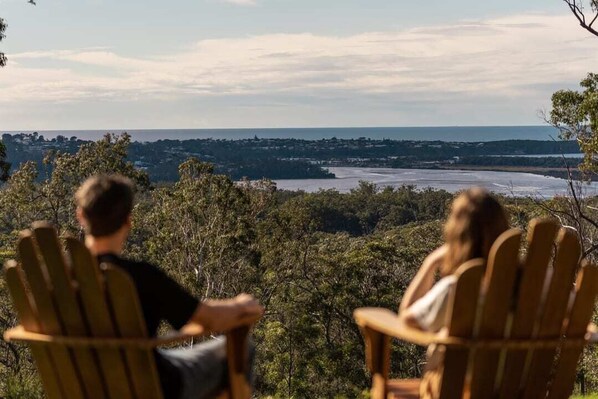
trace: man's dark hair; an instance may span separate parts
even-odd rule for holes
[[[116,175],[99,175],[87,179],[77,191],[75,195],[76,204],[81,210],[87,222],[86,231],[89,234],[96,237],[107,236],[112,234],[119,230],[126,222],[133,208],[134,192],[134,185],[130,180],[124,177]]]

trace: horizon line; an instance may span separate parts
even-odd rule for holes
[[[218,130],[223,131],[240,130],[244,131],[259,130],[312,130],[319,129],[323,130],[344,129],[404,129],[437,128],[441,129],[452,128],[519,128],[523,127],[530,128],[538,128],[543,127],[557,129],[553,126],[544,124],[540,125],[524,124],[519,125],[429,125],[395,126],[331,126],[309,127],[220,127],[182,128],[175,127],[171,128],[114,128],[110,129],[100,128],[79,128],[57,129],[36,129],[0,130],[0,133],[16,134],[21,133],[48,132],[65,132],[88,131],[98,132],[103,131],[107,133],[118,131],[125,133],[129,131],[165,131],[169,130],[190,131],[204,130],[207,131]]]

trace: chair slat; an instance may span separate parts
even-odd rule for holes
[[[66,264],[61,246],[55,229],[51,226],[44,223],[36,223],[34,227],[34,236],[53,286],[53,296],[66,334],[73,336],[89,336],[78,301],[73,282]],[[96,360],[94,351],[89,349],[74,349],[73,353],[77,362],[87,397],[100,399],[107,398],[104,382]]]
[[[17,247],[18,253],[22,263],[23,268],[39,313],[39,320],[41,329],[48,334],[62,334],[62,328],[52,295],[49,286],[49,278],[38,257],[34,242],[30,230],[22,233]]]
[[[89,326],[90,336],[99,337],[113,337],[117,336],[109,310],[101,280],[99,268],[95,259],[80,241],[73,238],[67,238],[67,253],[70,258],[74,274],[78,284],[83,309]],[[120,350],[115,348],[107,348],[96,351],[105,380],[109,396],[114,399],[130,399],[134,397],[127,373],[124,357]]]
[[[13,261],[8,261],[5,265],[5,276],[7,285],[21,324],[26,330],[34,332],[42,332],[37,316],[33,299],[27,291],[25,287],[24,276],[19,266]],[[46,395],[48,399],[60,399],[64,396],[57,376],[48,351],[41,345],[31,345],[31,352],[36,364]]]
[[[527,256],[523,266],[519,289],[510,337],[516,339],[522,339],[531,338],[539,308],[543,285],[546,277],[546,272],[552,256],[552,246],[559,228],[555,221],[549,220],[532,220],[528,234],[529,246]],[[508,399],[516,397],[520,386],[525,363],[529,350],[509,350],[506,355],[503,379],[500,384],[500,399]]]
[[[25,277],[21,269],[14,260],[8,260],[4,266],[4,270],[6,282],[10,292],[14,307],[16,308],[20,323],[28,331],[40,333],[43,331],[38,320],[36,307],[32,297],[31,298],[25,287]]]
[[[558,338],[562,332],[563,324],[570,294],[572,290],[575,271],[579,261],[581,253],[580,245],[576,234],[570,230],[562,228],[557,239],[557,252],[554,264],[552,277],[544,306],[537,338]],[[523,397],[535,398],[545,394],[552,367],[556,349],[537,349],[533,353]]]
[[[456,274],[458,279],[455,289],[451,295],[449,306],[453,314],[459,314],[449,325],[449,336],[468,338],[472,336],[478,305],[478,301],[484,270],[484,260],[476,259],[467,262],[459,268]],[[463,397],[467,366],[470,353],[469,349],[459,348],[447,348],[445,353],[440,399],[454,399]]]
[[[17,248],[33,299],[38,311],[38,321],[43,332],[52,335],[63,335],[62,328],[48,282],[47,272],[39,260],[33,239],[31,231],[24,231],[21,235]],[[80,399],[85,397],[79,374],[71,352],[63,347],[56,346],[48,349],[54,365],[59,372],[58,377],[66,399]]]
[[[516,275],[519,268],[519,249],[521,241],[521,230],[511,229],[500,236],[496,241],[490,251],[484,281],[484,299],[479,329],[476,337],[496,339],[505,337],[505,327],[513,297]],[[501,350],[478,348],[473,357],[471,388],[471,398],[487,398],[492,396],[495,386]]]
[[[106,279],[106,287],[111,306],[112,313],[116,322],[120,336],[126,338],[144,338],[148,337],[147,327],[144,319],[134,283],[125,271],[109,265],[103,265],[104,275]],[[124,350],[131,378],[138,398],[149,399],[163,399],[163,394],[157,370],[153,351],[140,349]]]
[[[574,302],[569,315],[568,320],[566,334],[567,339],[583,337],[586,333],[587,328],[592,316],[595,301],[598,290],[598,269],[595,265],[585,264],[578,276]],[[556,399],[569,397],[571,395],[576,375],[576,366],[583,349],[582,347],[577,347],[573,348],[562,348],[556,368],[555,376],[550,386],[549,399]]]

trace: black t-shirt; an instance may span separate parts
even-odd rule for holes
[[[182,287],[154,265],[143,262],[137,262],[121,258],[113,254],[98,255],[98,263],[108,263],[124,269],[132,278],[136,287],[149,335],[155,336],[159,325],[162,320],[166,320],[172,327],[179,329],[188,322],[198,306],[199,301],[191,295]],[[155,351],[156,362],[164,394],[166,399],[176,398],[180,397],[181,377],[177,369]]]

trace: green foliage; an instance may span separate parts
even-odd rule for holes
[[[0,142],[0,182],[6,182],[9,177],[10,166],[11,167],[10,163],[6,162],[7,154],[7,149],[3,142]],[[0,42],[2,38],[2,20],[0,17]],[[0,66],[2,66],[3,60],[3,55],[4,54],[0,53]]]
[[[134,227],[130,249],[132,256],[143,256],[165,268],[196,293],[202,296],[227,296],[250,289],[253,281],[251,275],[260,260],[254,247],[256,217],[267,202],[252,201],[250,190],[236,184],[226,176],[213,174],[213,166],[195,159],[191,159],[180,165],[180,180],[173,185],[154,190],[145,202],[141,202],[135,210]]]
[[[41,170],[35,162],[25,162],[16,170],[0,192],[0,217],[4,224],[0,231],[7,237],[15,238],[17,233],[28,226],[34,220],[48,220],[60,228],[75,234],[79,231],[75,220],[73,195],[78,186],[89,176],[101,173],[119,173],[129,177],[136,181],[139,189],[143,190],[149,187],[149,179],[145,173],[135,168],[127,159],[127,149],[131,139],[127,134],[119,136],[107,135],[99,141],[85,144],[74,154],[57,151],[48,152]]]
[[[34,220],[50,220],[64,232],[78,233],[74,214],[74,192],[85,178],[98,173],[119,173],[134,179],[141,190],[149,187],[149,181],[145,173],[136,169],[126,159],[129,137],[125,135],[116,137],[107,135],[102,140],[82,146],[76,154],[56,152],[49,154],[41,172],[35,162],[26,162],[20,166],[0,189],[0,219],[2,223],[0,227],[0,259],[13,258],[18,231],[29,227]],[[39,383],[29,354],[24,347],[0,341],[0,397],[27,398],[40,398]],[[17,324],[3,279],[0,276],[0,337],[7,328]],[[39,179],[41,173],[43,178]]]
[[[453,195],[439,190],[417,190],[411,186],[381,189],[365,181],[348,194],[329,190],[311,194],[280,191],[268,180],[235,182],[225,175],[217,174],[214,166],[193,157],[179,165],[179,179],[174,183],[151,187],[145,173],[135,168],[127,159],[130,139],[126,136],[107,136],[95,143],[86,143],[76,152],[51,152],[40,169],[35,161],[22,164],[0,190],[0,258],[12,257],[18,231],[38,219],[50,219],[65,232],[78,232],[74,218],[73,191],[89,174],[117,172],[135,179],[140,189],[133,216],[133,230],[126,252],[130,256],[154,262],[200,297],[228,297],[244,291],[256,295],[266,307],[266,313],[255,329],[257,396],[277,398],[348,398],[367,397],[366,390],[370,383],[364,360],[364,341],[352,318],[353,309],[364,306],[396,308],[422,260],[442,242],[442,223]],[[28,351],[23,347],[0,342],[0,397],[40,397],[38,380]],[[401,377],[419,377],[425,349],[395,341],[391,364],[392,374]],[[502,199],[511,213],[514,225],[525,226],[530,217],[541,215],[539,204],[528,199]],[[0,334],[16,322],[6,290],[0,277]],[[592,376],[592,363],[584,363],[585,376]],[[564,206],[560,199],[554,199],[549,206]],[[591,362],[596,356],[586,355],[586,362]]]
[[[3,375],[3,379],[0,383],[0,390],[3,394],[2,398],[9,399],[38,399],[43,397],[43,390],[34,370],[29,370],[29,371],[16,374]]]
[[[332,397],[340,392],[355,398],[368,385],[368,376],[363,363],[364,343],[352,317],[353,309],[362,306],[380,306],[396,308],[403,292],[423,258],[439,243],[438,223],[381,232],[370,236],[352,237],[345,233],[334,234],[318,232],[307,235],[293,231],[295,217],[303,218],[295,213],[294,217],[285,220],[273,230],[268,226],[269,238],[263,240],[263,266],[267,271],[262,284],[269,289],[262,295],[268,310],[268,316],[258,330],[259,356],[258,372],[261,389],[267,392],[276,392],[283,397]],[[418,375],[422,352],[411,352],[404,347],[394,353],[394,370],[403,375]]]
[[[504,166],[538,166],[563,168],[561,157],[544,158],[522,157],[516,158],[508,155],[580,153],[577,141],[560,141],[510,140],[491,142],[443,142],[358,139],[332,139],[319,140],[287,139],[256,139],[234,140],[210,139],[164,140],[149,142],[131,142],[128,149],[128,159],[137,166],[144,169],[153,182],[175,182],[179,179],[178,167],[190,157],[197,157],[214,165],[214,173],[227,175],[236,181],[246,177],[255,181],[262,178],[277,179],[335,178],[323,165],[342,166],[409,168],[440,168],[470,165],[487,165],[499,170]],[[7,149],[7,159],[15,165],[29,161],[36,161],[40,166],[48,149],[74,154],[81,146],[91,142],[78,139],[74,136],[68,139],[62,135],[49,139],[35,133],[3,134],[2,139]],[[554,174],[555,172],[531,169],[532,173]]]
[[[560,129],[561,138],[568,140],[573,139],[577,140],[581,150],[584,154],[583,162],[580,167],[586,174],[586,179],[598,171],[597,155],[598,151],[598,73],[589,73],[585,79],[580,82],[581,91],[567,90],[562,90],[553,94],[552,99],[553,110],[551,112],[549,122]],[[569,195],[552,199],[541,204],[550,214],[557,218],[563,225],[570,226],[578,233],[581,244],[583,257],[594,264],[598,259],[598,210],[596,197],[585,197],[584,188],[581,184],[570,182]],[[582,392],[595,391],[598,387],[598,356],[593,347],[585,350],[579,367],[577,377]],[[598,32],[592,29],[592,25],[598,18],[598,13],[591,23],[587,24],[583,12],[583,7],[575,9],[577,2],[566,0],[573,12],[580,21],[581,26],[598,36]],[[597,1],[591,0],[593,12],[598,12]]]
[[[0,397],[4,398],[23,399],[36,399],[42,397],[40,383],[28,351],[23,345],[18,345],[0,340]],[[12,309],[12,305],[9,299],[8,290],[3,279],[0,276],[0,337],[4,330],[8,327],[16,324],[16,318]],[[12,255],[3,252],[3,256]]]
[[[6,162],[7,153],[6,151],[6,147],[1,141],[0,144],[0,182],[4,182],[8,180],[9,177],[10,163]]]
[[[589,172],[594,172],[598,171],[598,164],[596,163],[595,156],[598,152],[598,74],[593,73],[589,73],[586,79],[582,80],[580,84],[582,91],[566,90],[560,90],[553,94],[552,99],[552,110],[550,114],[549,122],[560,130],[561,134],[561,138],[567,140],[574,139],[578,141],[581,150],[585,155],[582,168]]]
[[[414,186],[404,186],[397,188],[388,187],[380,190],[372,183],[362,181],[357,188],[351,190],[350,195],[342,194],[335,190],[324,190],[311,194],[304,194],[291,199],[283,205],[283,209],[301,206],[305,214],[306,225],[298,226],[302,230],[317,230],[331,233],[346,232],[354,236],[366,235],[378,230],[403,225],[414,222],[422,222],[441,219],[452,195],[442,190],[416,190]]]
[[[365,183],[347,195],[332,191],[294,196],[276,208],[259,225],[259,240],[263,273],[261,299],[267,305],[268,315],[256,331],[258,346],[258,385],[262,393],[276,393],[277,397],[334,397],[340,393],[353,397],[359,396],[368,383],[368,375],[363,361],[364,345],[360,334],[352,320],[352,312],[358,306],[372,306],[397,307],[403,292],[423,258],[440,243],[440,224],[436,221],[417,225],[392,224],[398,220],[394,215],[404,213],[395,210],[413,208],[417,197],[420,211],[429,203],[428,212],[442,214],[446,207],[444,193],[418,192],[409,187],[380,191],[374,186]],[[401,344],[394,353],[393,370],[404,376],[419,376],[423,350]],[[371,213],[379,207],[374,218]],[[348,232],[347,225],[355,229]],[[424,211],[416,215],[428,215]]]

